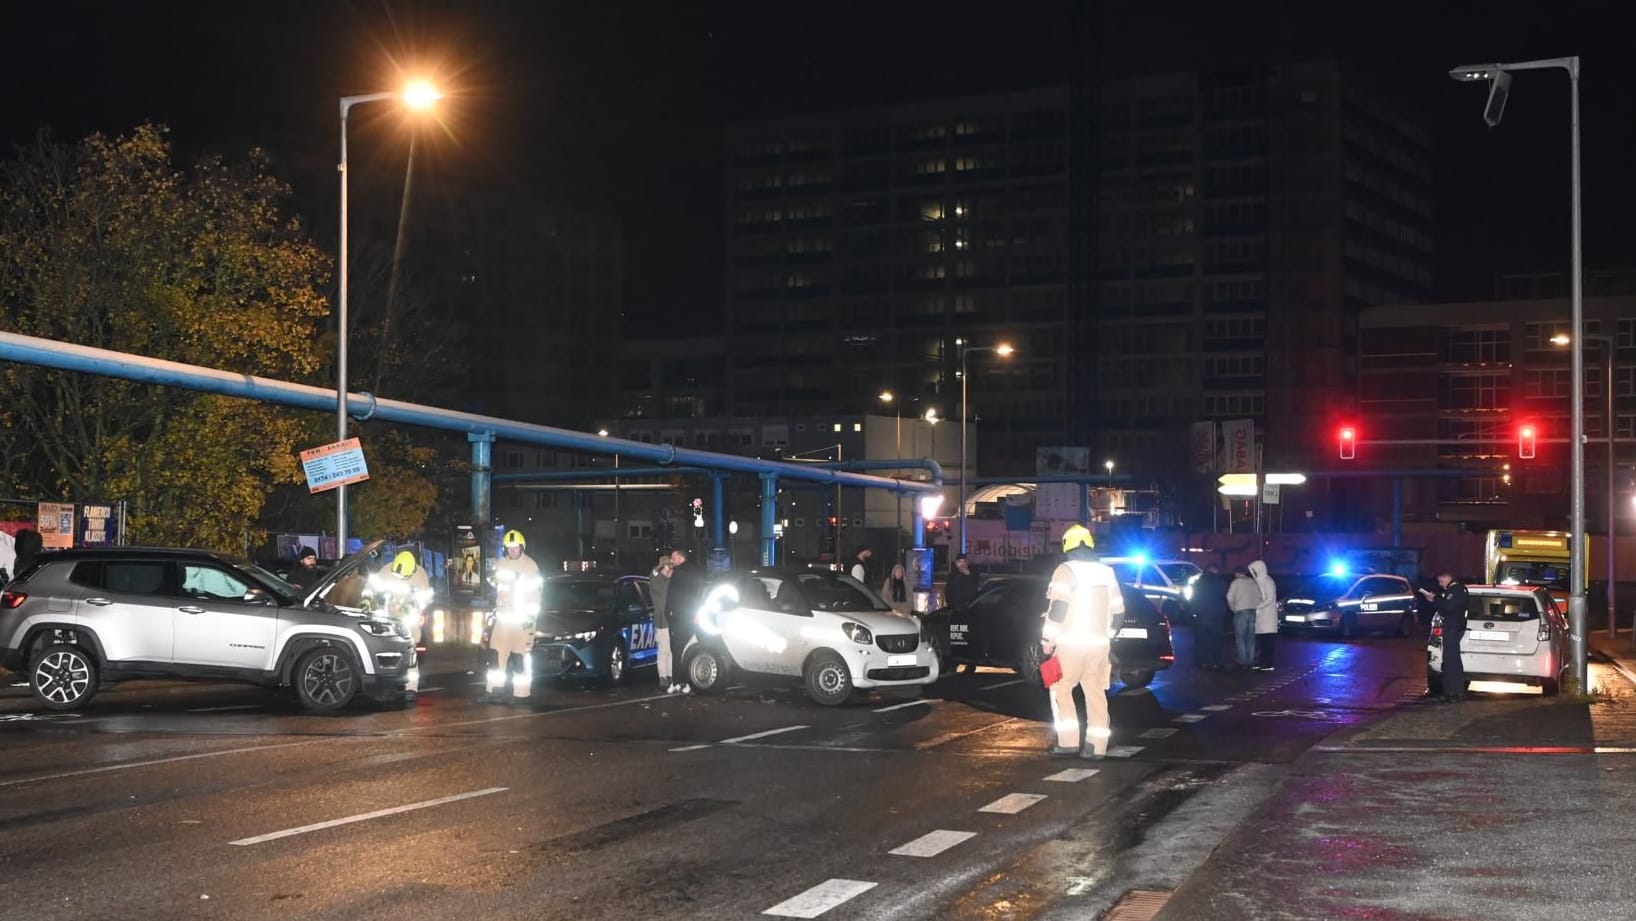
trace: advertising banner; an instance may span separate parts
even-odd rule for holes
[[[80,515],[78,547],[102,547],[111,545],[114,537],[113,528],[113,507],[109,505],[85,504],[80,507]]]
[[[310,493],[318,493],[369,479],[369,474],[359,438],[352,438],[299,452]]]
[[[37,530],[41,537],[43,549],[66,549],[74,546],[75,528],[75,505],[71,503],[49,503],[43,502],[38,504],[37,523]]]
[[[1191,466],[1195,473],[1215,473],[1216,439],[1216,423],[1211,420],[1192,424],[1190,435],[1190,450]]]
[[[1250,419],[1226,421],[1222,423],[1225,456],[1224,461],[1224,473],[1255,473],[1256,467],[1255,422]]]

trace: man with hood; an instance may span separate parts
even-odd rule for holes
[[[1255,644],[1255,661],[1253,666],[1256,671],[1269,672],[1274,670],[1274,646],[1278,631],[1276,585],[1269,575],[1266,563],[1262,559],[1249,564],[1249,572],[1260,592],[1261,600],[1255,609],[1254,622]]]
[[[1091,531],[1076,523],[1063,534],[1064,561],[1054,571],[1047,593],[1048,609],[1042,616],[1042,649],[1048,654],[1055,654],[1062,675],[1048,688],[1052,705],[1054,740],[1047,752],[1053,757],[1077,757],[1091,761],[1104,758],[1112,734],[1106,693],[1111,685],[1111,643],[1125,612],[1123,596],[1113,569],[1099,561]],[[1083,739],[1072,690],[1079,685],[1086,701],[1087,720]]]

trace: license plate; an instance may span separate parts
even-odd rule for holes
[[[1309,619],[1304,615],[1288,615],[1284,618],[1287,622],[1296,623],[1305,623]]]
[[[1116,636],[1117,639],[1146,639],[1148,636],[1147,628],[1133,627],[1120,628]]]
[[[888,657],[887,663],[889,667],[897,667],[914,666],[916,663],[916,656],[912,655],[894,655]]]
[[[1470,630],[1465,634],[1468,638],[1481,641],[1506,641],[1510,639],[1510,633],[1501,631]]]

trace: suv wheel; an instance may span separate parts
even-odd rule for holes
[[[293,674],[293,682],[298,700],[304,708],[317,712],[333,712],[345,708],[358,693],[361,677],[347,654],[337,648],[322,646],[305,652],[297,662]]]
[[[623,643],[616,638],[611,643],[608,651],[604,659],[604,674],[606,683],[610,685],[619,685],[625,683],[627,676],[627,659]]]
[[[839,654],[826,650],[815,654],[808,663],[803,677],[809,697],[819,704],[826,706],[837,706],[846,702],[851,696],[853,689],[852,679],[848,665]]]
[[[97,692],[99,677],[97,667],[89,654],[81,648],[66,644],[54,644],[44,648],[34,661],[29,673],[30,686],[36,700],[47,709],[62,711],[75,710],[85,705]]]
[[[699,647],[688,656],[685,665],[686,678],[694,690],[703,693],[717,693],[727,685],[728,667],[724,657],[719,653],[709,648]]]

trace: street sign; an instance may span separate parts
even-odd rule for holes
[[[1254,497],[1257,493],[1258,477],[1253,473],[1229,473],[1218,476],[1218,492],[1225,496]]]
[[[1262,489],[1262,503],[1265,505],[1274,505],[1279,504],[1280,500],[1281,485],[1274,483],[1264,483]]]
[[[300,455],[310,492],[314,494],[369,479],[369,474],[359,439],[352,438],[303,451]]]

